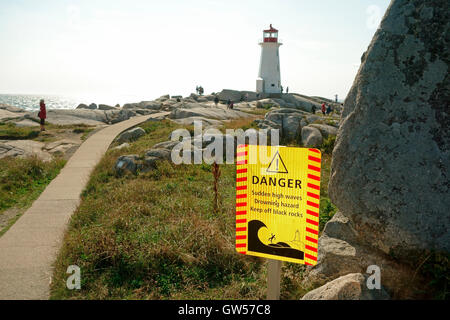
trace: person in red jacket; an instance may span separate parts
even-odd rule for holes
[[[45,103],[43,99],[41,99],[40,102],[40,110],[38,114],[38,116],[40,119],[40,125],[41,131],[45,131],[45,126],[46,112],[46,108]]]
[[[321,107],[321,110],[324,116],[326,113],[326,107],[324,102]]]

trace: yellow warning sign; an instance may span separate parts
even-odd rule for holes
[[[236,214],[236,249],[239,253],[279,260],[310,265],[317,265],[317,254],[319,219],[320,187],[321,153],[317,149],[247,145],[239,145],[237,153]]]

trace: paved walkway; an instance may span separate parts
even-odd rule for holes
[[[106,151],[116,136],[125,130],[149,119],[163,115],[168,113],[160,113],[151,115],[135,117],[108,127],[94,134],[84,142],[70,159],[60,173],[47,187],[40,196],[12,227],[0,239],[0,299],[49,299],[49,286],[53,270],[52,265],[62,244],[62,240],[68,221],[80,202],[80,195],[87,183],[91,173]]]

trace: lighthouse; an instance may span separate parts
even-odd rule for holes
[[[278,41],[278,30],[272,27],[270,23],[270,29],[264,30],[263,33],[263,41],[259,44],[261,47],[261,54],[259,72],[256,84],[256,90],[258,93],[273,94],[281,94],[280,60],[279,57],[279,47],[283,44]]]

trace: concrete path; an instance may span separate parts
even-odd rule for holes
[[[0,299],[49,299],[49,286],[53,272],[52,265],[62,244],[62,240],[68,221],[80,202],[80,195],[87,183],[91,173],[106,151],[116,136],[125,130],[149,119],[168,114],[169,113],[160,113],[151,115],[135,117],[123,122],[108,127],[96,133],[84,142],[70,159],[60,173],[47,187],[40,196],[12,227],[0,239]]]

